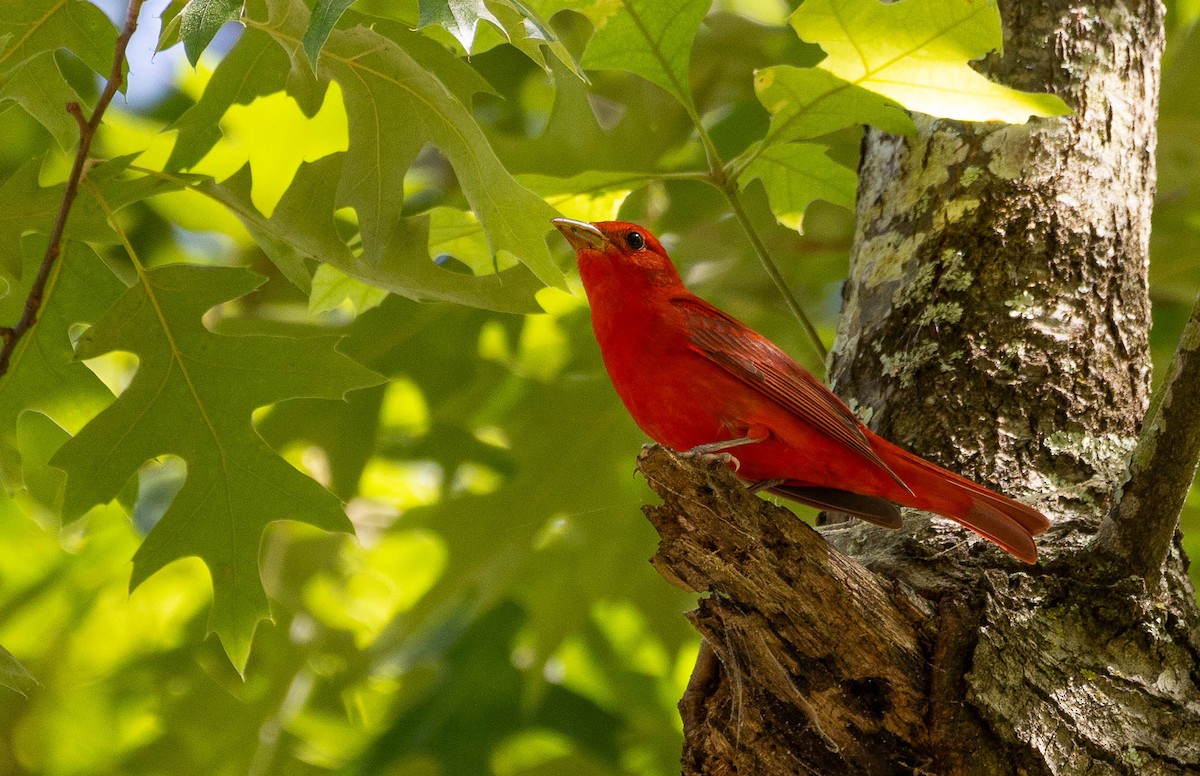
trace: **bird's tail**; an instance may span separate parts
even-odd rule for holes
[[[1045,533],[1050,524],[1048,518],[1037,510],[986,488],[923,459],[885,440],[875,438],[872,445],[884,461],[907,486],[912,493],[895,499],[898,503],[938,514],[952,519],[996,544],[1026,563],[1033,564],[1037,559],[1037,550],[1032,537]]]

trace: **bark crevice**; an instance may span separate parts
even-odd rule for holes
[[[1148,260],[1163,10],[1158,0],[1051,1],[1001,4],[1006,52],[981,63],[986,74],[1017,88],[1055,92],[1076,110],[1074,115],[1016,126],[976,125],[918,116],[912,138],[865,131],[851,269],[829,371],[833,387],[874,431],[932,460],[1042,509],[1055,523],[1039,543],[1042,562],[1029,568],[947,521],[910,512],[895,533],[854,522],[809,532],[787,512],[746,494],[721,467],[697,467],[655,448],[639,464],[665,503],[646,511],[663,538],[654,562],[666,577],[708,594],[693,618],[717,663],[689,699],[704,724],[685,724],[685,773],[1200,774],[1200,619],[1175,526],[1179,506],[1150,485],[1156,472],[1182,494],[1195,458],[1151,427],[1141,433],[1149,396]],[[1132,478],[1114,512],[1139,435],[1134,471],[1153,469],[1155,444],[1180,451],[1188,472],[1167,474],[1167,466]],[[1115,535],[1107,552],[1092,544],[1100,525]],[[1167,393],[1166,397],[1200,406],[1200,396]]]
[[[1197,619],[1186,574],[1172,573],[1162,595],[1150,596],[1141,578],[1129,577],[1114,585],[1102,572],[1072,569],[1066,557],[1030,574],[977,537],[963,540],[972,547],[942,557],[864,565],[834,547],[851,533],[844,525],[817,533],[784,509],[749,493],[721,463],[694,462],[656,445],[643,451],[638,466],[664,503],[644,509],[663,539],[652,563],[670,582],[705,595],[689,616],[704,640],[701,659],[680,708],[685,722],[684,774],[953,774],[1200,773],[1200,683],[1197,671]]]

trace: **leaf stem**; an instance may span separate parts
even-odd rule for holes
[[[828,351],[811,321],[792,292],[761,238],[755,229],[741,201],[736,177],[730,176],[697,112],[689,105],[687,109],[704,149],[709,169],[707,179],[715,187],[722,192],[738,222],[744,231],[767,274],[777,288],[789,309],[807,334],[814,351],[824,364]]]
[[[47,283],[55,264],[61,253],[67,219],[78,193],[80,182],[87,170],[90,147],[104,114],[122,83],[128,45],[137,27],[138,16],[144,0],[130,0],[124,26],[115,42],[113,64],[105,87],[90,117],[86,119],[79,104],[75,102],[67,103],[66,110],[77,120],[80,137],[74,160],[49,238],[49,242],[37,274],[28,294],[21,317],[14,326],[0,328],[0,376],[7,373],[13,353],[21,339],[36,323],[44,299]]]
[[[828,355],[828,351],[821,339],[815,327],[788,286],[779,269],[771,257],[761,238],[755,230],[740,200],[735,183],[731,183],[722,189],[731,209],[750,241],[765,270],[782,295],[788,307],[807,333],[813,349],[824,363]]]

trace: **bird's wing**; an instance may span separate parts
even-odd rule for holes
[[[767,396],[795,415],[879,467],[901,486],[908,487],[880,458],[870,444],[857,419],[846,405],[806,370],[770,341],[739,321],[697,297],[691,296],[673,300],[686,314],[691,343],[697,351],[751,387]]]
[[[867,496],[839,489],[807,486],[793,486],[781,485],[769,489],[770,493],[777,495],[820,509],[852,515],[885,528],[900,529],[903,525],[899,510],[893,503],[882,498]]]

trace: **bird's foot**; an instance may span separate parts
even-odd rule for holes
[[[740,468],[740,461],[734,456],[727,452],[711,452],[711,445],[700,445],[696,447],[679,453],[680,457],[691,460],[712,461],[716,461],[725,465],[731,466],[736,473]]]

